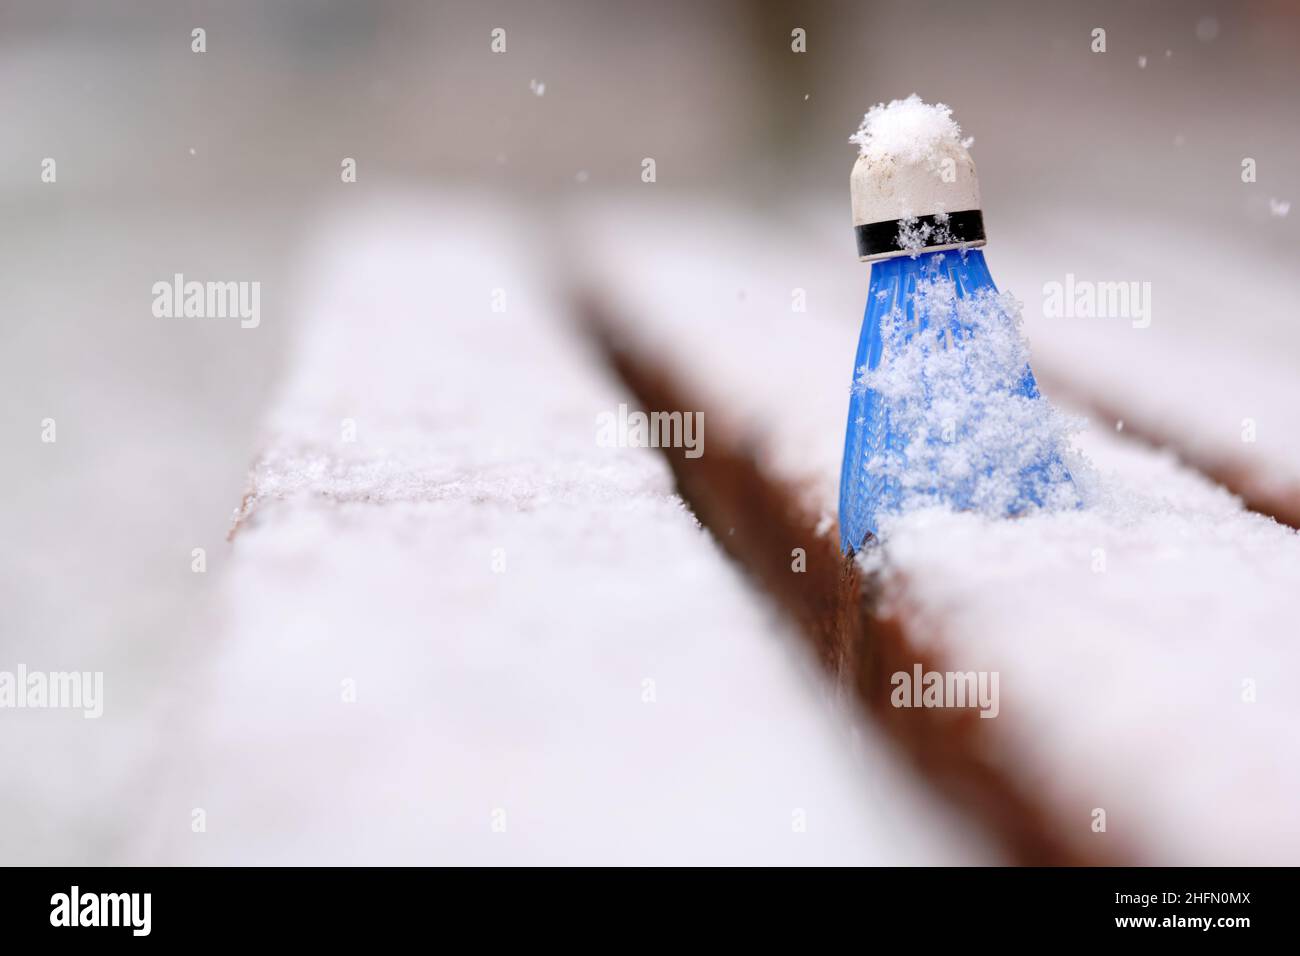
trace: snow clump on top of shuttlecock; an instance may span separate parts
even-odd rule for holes
[[[953,119],[951,108],[942,103],[926,104],[914,93],[906,98],[875,105],[864,116],[858,131],[849,137],[849,142],[859,146],[860,155],[875,160],[890,158],[901,164],[937,164],[948,145],[967,148],[973,143],[972,139],[962,139],[960,125]]]

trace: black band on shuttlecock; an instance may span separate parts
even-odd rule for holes
[[[863,224],[855,226],[859,258],[912,251],[900,241],[900,237],[909,234],[930,237],[918,251],[934,246],[985,241],[985,234],[981,209],[948,213],[945,220],[933,215]]]

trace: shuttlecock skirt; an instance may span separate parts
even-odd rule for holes
[[[1071,481],[1050,431],[1032,427],[1048,410],[1042,402],[1017,329],[1009,322],[1001,328],[997,290],[980,250],[903,255],[873,263],[864,320],[855,361],[841,479],[840,506],[841,547],[845,553],[860,550],[870,536],[879,538],[881,518],[920,503],[1013,514],[1044,504],[1057,486]],[[901,364],[894,377],[915,375],[914,387],[888,389],[879,384],[881,365],[893,361]]]

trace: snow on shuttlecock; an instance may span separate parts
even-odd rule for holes
[[[841,549],[858,551],[869,537],[884,541],[895,516],[936,506],[1000,517],[1079,507],[1089,495],[1079,483],[1070,438],[1073,425],[1039,395],[1020,328],[1019,303],[997,290],[979,248],[986,243],[976,169],[961,130],[946,104],[925,104],[915,95],[871,108],[852,140],[861,150],[850,175],[850,193],[859,260],[873,262],[868,305],[859,342],[841,475]]]
[[[915,92],[907,98],[875,105],[865,114],[859,130],[849,137],[849,142],[859,146],[861,156],[875,160],[890,159],[901,164],[923,163],[936,168],[946,152],[945,146],[968,148],[974,140],[962,140],[960,127],[952,117],[951,109],[943,103],[925,104]]]
[[[854,225],[897,221],[897,248],[914,256],[924,249],[956,245],[962,238],[951,230],[946,214],[980,209],[974,164],[968,150],[974,139],[962,138],[962,132],[945,103],[927,104],[915,95],[878,104],[865,113],[860,128],[848,140],[860,149],[851,179]]]
[[[878,368],[861,370],[855,388],[874,391],[885,400],[891,417],[890,428],[902,440],[888,444],[867,465],[868,470],[898,484],[897,513],[952,504],[994,517],[1034,510],[1062,510],[1080,505],[1079,490],[1070,478],[1083,464],[1072,460],[1068,469],[1061,456],[1081,424],[1063,415],[1035,394],[1025,394],[1020,387],[1028,368],[1028,349],[1020,330],[1020,304],[1009,294],[983,289],[961,298],[953,281],[939,274],[919,281],[915,290],[915,314],[926,316],[926,327],[919,330],[906,321],[903,310],[895,307],[882,325],[884,352]]]
[[[955,239],[949,227],[947,213],[936,213],[932,224],[914,216],[903,217],[899,222],[898,233],[898,245],[915,260],[925,248],[952,243]]]

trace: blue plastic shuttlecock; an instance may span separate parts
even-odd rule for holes
[[[863,148],[850,180],[859,258],[872,263],[867,304],[855,362],[841,478],[840,505],[841,546],[845,554],[860,550],[869,538],[880,538],[880,519],[918,505],[940,505],[1006,516],[1051,504],[1078,504],[1062,454],[1065,426],[1039,394],[1019,329],[1017,304],[997,291],[980,250],[986,239],[974,164],[947,107],[926,105],[915,97],[874,108],[853,140]]]

